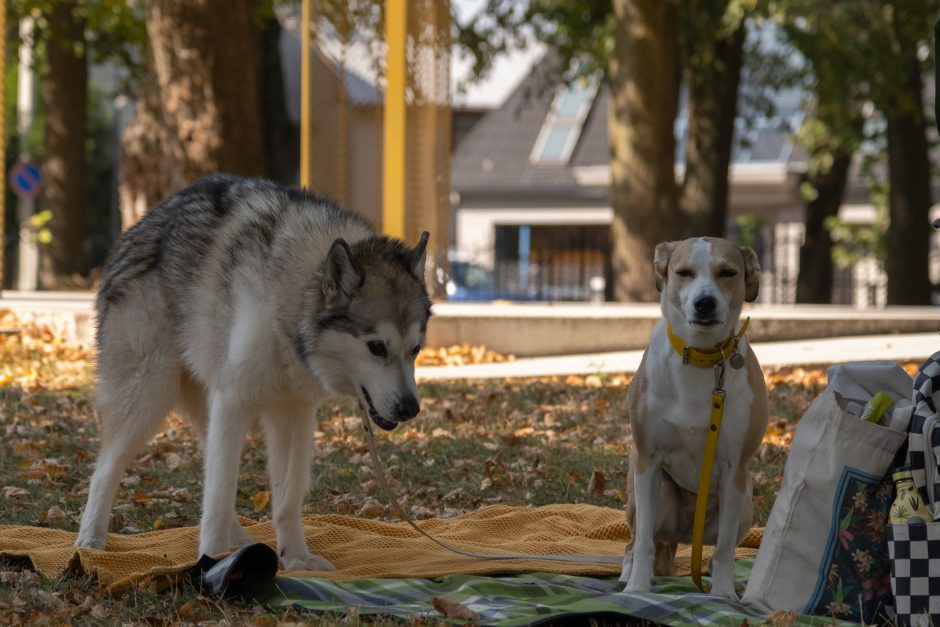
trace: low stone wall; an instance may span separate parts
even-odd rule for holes
[[[548,305],[517,304],[497,305],[461,305],[448,303],[435,306],[435,315],[429,327],[428,340],[429,345],[447,345],[464,342],[483,345],[492,350],[521,357],[634,350],[646,347],[652,329],[661,317],[658,304]],[[745,314],[751,317],[747,336],[754,342],[781,341],[830,337],[940,332],[940,307],[892,307],[876,310],[863,310],[839,306],[757,306],[746,308]]]
[[[451,346],[457,344],[483,345],[492,350],[521,357],[621,351],[645,348],[652,329],[661,317],[658,304],[537,304],[478,304],[436,303],[428,331],[428,346]],[[940,307],[892,307],[876,310],[864,310],[840,306],[756,306],[746,308],[745,315],[752,317],[747,336],[754,342],[782,341],[828,337],[940,332]],[[87,293],[39,292],[33,293],[1,292],[0,309],[10,309],[19,316],[48,324],[74,341],[90,345],[94,337],[93,295]]]

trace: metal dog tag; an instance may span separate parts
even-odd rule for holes
[[[732,368],[736,370],[740,370],[745,364],[745,359],[740,353],[736,352],[731,355],[729,359],[729,363]]]

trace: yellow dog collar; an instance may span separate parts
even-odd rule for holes
[[[718,362],[727,359],[736,353],[739,342],[746,332],[750,318],[746,318],[738,332],[727,338],[715,347],[704,349],[688,346],[682,339],[675,334],[668,322],[666,324],[667,335],[673,348],[682,358],[684,364],[689,364],[703,368],[715,366]]]

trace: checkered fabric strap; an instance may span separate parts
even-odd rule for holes
[[[908,451],[908,462],[913,468],[914,481],[930,506],[935,518],[940,518],[940,468],[937,463],[940,458],[940,416],[937,409],[940,404],[940,352],[936,352],[922,365],[915,378],[913,388],[913,401],[915,408],[910,427]]]

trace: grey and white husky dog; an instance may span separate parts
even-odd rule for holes
[[[413,362],[423,344],[431,307],[424,280],[427,231],[414,248],[375,233],[364,220],[312,194],[259,180],[212,174],[157,205],[120,239],[106,266],[97,299],[98,343],[96,403],[101,423],[101,446],[76,544],[80,547],[105,548],[112,505],[125,467],[158,431],[167,413],[174,409],[201,432],[205,474],[199,553],[213,555],[254,541],[238,523],[234,506],[241,450],[248,430],[259,421],[266,441],[278,555],[285,570],[332,570],[331,562],[308,551],[301,523],[302,503],[308,488],[315,414],[319,402],[334,394],[353,395],[374,423],[387,431],[420,412]]]

